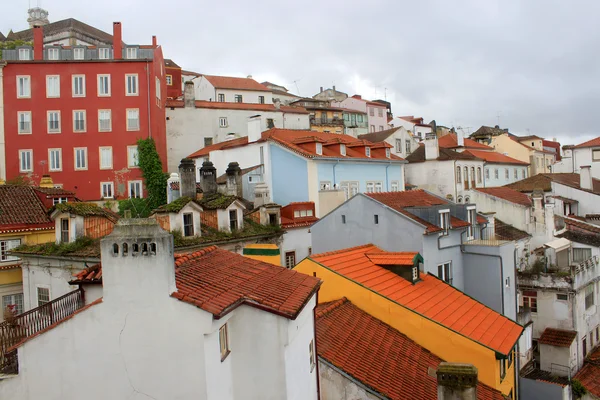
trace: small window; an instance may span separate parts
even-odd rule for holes
[[[50,76],[46,76],[46,94],[47,98],[59,98],[60,96],[60,76],[56,75],[48,75]]]
[[[482,171],[481,167],[478,167],[477,170],[477,183],[482,183]]]
[[[112,169],[113,164],[112,159],[112,147],[101,147],[99,148],[100,156],[100,168],[101,170]]]
[[[600,149],[596,149],[592,150],[592,160],[595,161],[600,161]]]
[[[522,298],[524,307],[529,308],[530,308],[531,312],[533,313],[537,313],[537,291],[523,291]]]
[[[47,129],[48,133],[59,133],[61,132],[60,123],[60,111],[48,111],[47,114],[47,122],[48,124]]]
[[[238,225],[237,210],[234,209],[229,211],[229,222],[230,230],[233,231],[237,230],[238,229]]]
[[[310,369],[311,373],[313,371],[316,365],[315,351],[314,344],[314,339],[310,341],[309,346],[309,353]]]
[[[452,285],[453,278],[452,273],[452,262],[448,262],[443,264],[438,265],[438,278],[451,285]]]
[[[32,116],[30,111],[21,111],[23,112],[18,112],[18,133],[21,134],[31,134],[32,132]]]
[[[139,160],[138,147],[136,146],[128,146],[127,151],[128,149],[128,167],[131,168],[139,167]]]
[[[490,172],[489,168],[486,168],[485,171],[485,178],[489,180],[490,178]]]
[[[104,198],[113,198],[114,196],[113,182],[101,182],[101,197]]]
[[[86,111],[84,110],[74,110],[73,113],[73,132],[85,132],[86,130]]]
[[[316,154],[318,155],[322,155],[323,153],[323,147],[322,143],[316,143]]]
[[[126,127],[127,131],[139,131],[140,129],[140,122],[139,109],[128,109],[127,112],[127,118]]]
[[[376,213],[374,216],[374,224],[379,224],[379,217]]]
[[[241,103],[243,102],[243,98],[242,95],[240,95],[236,94],[234,97],[234,101],[237,103]]]
[[[172,75],[166,75],[165,78],[167,86],[172,86]]]
[[[137,48],[133,47],[128,47],[126,50],[126,58],[129,59],[136,59],[138,58],[137,53]]]
[[[31,50],[28,48],[20,48],[18,52],[18,59],[21,60],[30,60],[31,58]]]
[[[568,301],[568,294],[557,294],[556,297],[557,300],[562,301]]]
[[[365,154],[367,157],[371,157],[371,151],[370,147],[365,147]]]
[[[85,75],[73,75],[72,78],[72,97],[85,97]]]
[[[204,147],[211,146],[213,143],[213,138],[211,137],[205,137],[204,140]]]
[[[285,266],[290,269],[294,267],[296,264],[296,256],[295,251],[288,251],[290,252],[285,252]]]
[[[113,245],[113,256],[117,256],[119,253],[119,245],[115,243]]]
[[[112,94],[111,93],[110,74],[101,74],[97,76],[98,83],[98,87],[97,89],[98,93],[98,97],[108,97]]]
[[[33,170],[33,165],[32,154],[33,150],[19,150],[19,152],[20,172],[32,172]]]
[[[448,210],[442,210],[440,211],[439,212],[439,227],[442,228],[443,232],[444,235],[448,235],[448,234],[450,227],[450,211]]]
[[[23,293],[17,293],[19,294],[14,294],[2,296],[2,310],[6,310],[8,308],[12,309],[13,315],[18,315],[24,313],[24,297]]]
[[[462,177],[461,172],[462,170],[460,166],[456,167],[456,177],[457,183],[461,183],[462,181]]]
[[[396,192],[399,191],[399,181],[391,181],[390,187],[392,192]]]
[[[222,129],[223,128],[228,126],[227,122],[227,118],[225,117],[220,117],[219,120],[219,125]]]
[[[342,222],[342,224],[346,224],[346,216],[344,215],[341,216]]]
[[[103,132],[108,132],[112,130],[111,110],[109,109],[106,109],[102,110],[98,110],[98,131]]]
[[[84,60],[85,58],[85,49],[83,48],[74,48],[73,51],[73,56],[74,60]]]
[[[219,339],[220,349],[221,361],[224,361],[229,354],[230,352],[229,344],[228,331],[228,326],[226,322],[219,330]]]
[[[502,381],[505,378],[506,374],[506,361],[505,359],[501,359],[500,361],[499,359],[500,367],[500,377]]]
[[[225,94],[218,94],[218,102],[225,102]]]
[[[386,158],[390,158],[391,156],[391,152],[390,148],[386,148]]]
[[[108,48],[99,48],[98,51],[98,58],[101,59],[109,59],[110,57],[110,49]]]
[[[344,144],[340,144],[340,153],[342,156],[346,156],[346,145]]]
[[[75,170],[86,170],[88,169],[87,164],[87,148],[75,148],[74,150],[75,162]]]
[[[37,287],[37,299],[38,307],[40,307],[50,302],[50,289],[48,288],[41,287]]]
[[[184,215],[183,213],[184,236],[187,237],[194,236],[193,213],[185,213]]]
[[[134,181],[129,181],[129,198],[143,198],[142,181],[140,180],[136,180]]]
[[[19,258],[15,256],[11,256],[5,253],[21,245],[21,240],[19,239],[15,239],[13,240],[4,240],[0,241],[0,261],[4,262],[5,261],[14,261],[19,260]]]
[[[263,96],[258,96],[259,104],[265,104],[265,97]]]
[[[48,150],[49,166],[49,170],[52,171],[61,171],[62,169],[62,149],[50,149]]]
[[[586,310],[593,306],[594,304],[594,283],[590,283],[585,289],[585,306]]]
[[[59,60],[60,58],[60,49],[59,47],[55,47],[53,48],[48,48],[47,51],[47,59],[50,60]]]
[[[138,94],[138,75],[136,74],[128,74],[125,76],[126,82],[126,95],[129,96],[137,96]]]
[[[17,98],[30,98],[31,96],[31,81],[30,76],[17,76]]]
[[[496,168],[494,171],[494,173],[495,179],[499,179],[499,169]]]

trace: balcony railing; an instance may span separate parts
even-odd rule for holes
[[[310,120],[310,124],[313,125],[335,125],[344,126],[344,122],[343,118],[311,118]]]
[[[82,289],[78,289],[53,300],[43,305],[16,316],[9,316],[4,322],[0,323],[0,374],[14,374],[18,373],[17,349],[9,350],[9,349],[25,339],[32,336],[59,321],[71,315],[84,306],[84,293]]]

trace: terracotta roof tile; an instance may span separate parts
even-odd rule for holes
[[[466,151],[476,157],[484,160],[488,163],[499,164],[506,164],[526,166],[530,164],[496,152],[492,151],[472,150],[470,149]]]
[[[54,229],[54,223],[47,213],[45,206],[35,192],[34,188],[30,186],[4,185],[0,185],[0,232],[18,231],[22,231],[44,229]]]
[[[296,106],[286,106],[282,105],[277,109],[274,104],[244,103],[227,102],[205,101],[197,100],[195,103],[195,108],[230,110],[266,111],[267,112],[279,112],[301,114],[308,114],[308,112],[305,108]],[[184,108],[184,100],[168,99],[166,103],[166,107],[179,108]]]
[[[371,262],[377,265],[400,265],[413,266],[415,263],[415,258],[420,253],[416,252],[369,252],[367,256]]]
[[[516,241],[526,239],[532,236],[528,233],[514,227],[514,226],[507,224],[500,220],[494,217],[495,221],[494,223],[495,233],[496,237],[502,240],[507,240]]]
[[[87,268],[73,275],[73,279],[68,283],[72,285],[81,284],[102,284],[102,271],[101,264],[96,264]]]
[[[316,310],[317,353],[320,358],[340,369],[364,385],[392,400],[408,399],[415,400],[427,400],[437,398],[437,379],[429,374],[430,369],[436,370],[443,360],[428,351],[397,330],[356,307],[344,298],[332,302],[320,304]],[[477,389],[477,398],[481,400],[500,400],[504,397],[500,392],[479,382]]]
[[[480,159],[472,155],[467,152],[458,152],[451,149],[443,148],[439,148],[439,156],[437,159],[438,161],[459,160],[474,160],[476,161]],[[425,145],[419,145],[409,156],[405,159],[411,163],[430,161],[425,158]]]
[[[593,190],[580,189],[580,175],[577,173],[544,173],[535,175],[520,181],[515,182],[511,184],[505,185],[505,187],[509,187],[522,192],[531,192],[535,190],[551,191],[551,183],[554,182],[595,194],[600,194],[600,180],[593,178]]]
[[[600,146],[600,137],[596,137],[596,138],[590,140],[574,146],[574,148],[580,148],[593,147]]]
[[[312,260],[341,275],[387,297],[391,300],[466,337],[506,356],[516,343],[522,332],[523,328],[515,322],[490,309],[434,276],[430,274],[420,273],[420,282],[413,284],[396,274],[373,263],[368,257],[368,253],[382,253],[381,249],[371,244],[343,250],[310,256]]]
[[[525,206],[531,206],[532,202],[531,198],[527,195],[519,191],[512,189],[508,187],[494,187],[490,188],[475,188],[476,191],[483,193],[509,201],[509,202]]]
[[[192,159],[201,157],[208,156],[211,151],[222,150],[235,147],[242,146],[248,144],[248,136],[244,137],[238,138],[231,140],[222,142],[207,146],[189,155],[187,158],[192,158]]]
[[[537,343],[550,345],[558,347],[570,347],[572,343],[575,339],[577,335],[576,331],[563,330],[551,328],[546,328],[540,337]]]
[[[54,35],[61,32],[72,30],[81,33],[101,42],[108,45],[112,45],[113,41],[113,36],[107,33],[73,18],[63,19],[43,26],[43,31],[45,37]],[[8,40],[14,40],[33,41],[33,29],[31,28],[17,32],[10,32],[7,37]]]
[[[212,84],[215,88],[222,89],[236,89],[240,90],[261,91],[265,91],[267,92],[271,90],[267,87],[250,78],[231,77],[219,76],[203,75],[204,78]]]
[[[439,147],[451,149],[455,148],[459,148],[457,140],[457,135],[450,133],[439,138],[438,143]],[[475,149],[488,150],[493,151],[492,147],[480,143],[468,138],[464,138],[464,148],[471,149]]]
[[[579,380],[583,386],[587,389],[587,391],[597,397],[600,397],[600,347],[598,347],[586,358],[584,365],[575,376],[574,379]]]

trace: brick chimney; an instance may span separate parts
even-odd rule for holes
[[[591,172],[591,167],[592,166],[589,165],[585,166],[581,166],[580,169],[580,188],[582,189],[589,190],[593,190],[593,182]]]
[[[43,30],[42,26],[37,25],[33,27],[33,38],[34,56],[34,60],[43,60]]]
[[[184,85],[184,106],[187,108],[194,108],[195,106],[195,92],[194,83],[191,81],[186,81]]]
[[[226,186],[226,191],[227,195],[233,195],[239,197],[243,197],[243,192],[242,177],[241,168],[237,162],[231,162],[228,166],[226,173],[227,177]]]
[[[438,367],[437,374],[438,400],[477,400],[477,395],[478,371],[472,364],[449,363],[443,362]]]
[[[152,37],[152,47],[155,48],[157,47],[157,38],[154,34]]]
[[[122,27],[120,22],[113,22],[113,57],[116,61],[122,59]]]
[[[192,199],[196,199],[196,182],[195,167],[195,163],[192,159],[188,158],[183,158],[179,166],[180,188],[180,197],[188,197]]]
[[[204,161],[202,166],[200,170],[200,182],[204,197],[205,196],[211,194],[217,193],[216,173],[216,169],[211,161]]]

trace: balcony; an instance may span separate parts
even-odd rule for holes
[[[316,126],[344,126],[344,122],[343,118],[310,118],[310,124]]]
[[[5,317],[5,321],[0,324],[0,375],[5,374],[18,374],[18,368],[17,349],[11,349],[13,346],[73,314],[84,306],[84,293],[82,289],[78,289],[53,300],[41,306],[18,315]]]

